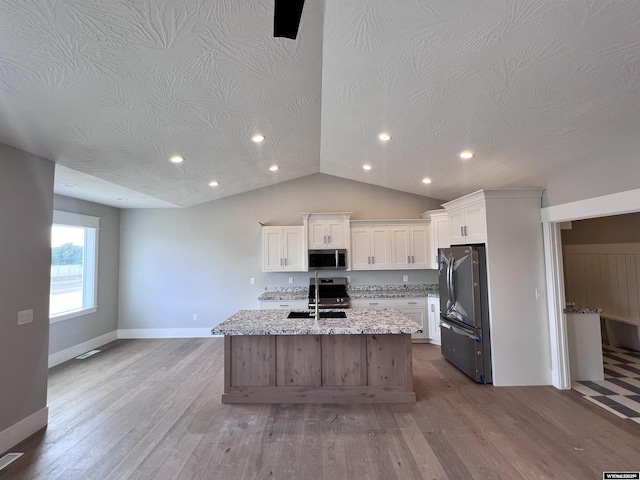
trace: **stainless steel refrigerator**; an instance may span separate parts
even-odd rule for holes
[[[492,383],[489,313],[488,302],[485,245],[472,245],[470,246],[456,246],[439,250],[439,285],[441,320],[441,351],[445,358],[467,375],[479,383]]]

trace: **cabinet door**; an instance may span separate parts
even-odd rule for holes
[[[435,218],[432,219],[432,225],[434,233],[433,237],[436,243],[435,246],[436,250],[439,248],[447,248],[451,246],[450,241],[450,235],[448,219],[445,215],[441,217]]]
[[[300,271],[304,270],[304,257],[306,253],[303,244],[302,228],[285,228],[283,231],[283,255],[284,271]]]
[[[464,235],[465,217],[465,213],[463,208],[456,210],[448,212],[448,217],[450,236],[450,241],[451,245],[463,244],[467,243],[466,237]]]
[[[263,271],[281,271],[284,269],[283,260],[283,234],[281,228],[274,228],[264,227],[262,231],[263,249]]]
[[[376,270],[387,269],[390,267],[389,249],[390,251],[389,242],[389,229],[386,227],[372,227],[370,230],[370,247],[371,261],[372,263],[371,268]]]
[[[410,235],[408,227],[391,227],[389,231],[391,247],[391,263],[390,268],[401,269],[410,269]]]
[[[345,222],[341,220],[337,221],[326,221],[325,226],[325,233],[327,237],[327,248],[345,248],[346,246],[345,238],[346,230]]]
[[[424,308],[420,309],[400,308],[398,309],[405,315],[409,317],[421,326],[422,330],[422,333],[415,333],[411,334],[412,339],[429,339],[429,332],[427,320],[426,312]]]
[[[425,269],[430,267],[430,260],[429,235],[428,228],[426,227],[411,227],[410,232],[410,237],[411,249],[410,253],[411,259],[411,263],[410,268],[415,269]]]
[[[370,261],[370,257],[371,255],[369,250],[370,244],[370,230],[367,228],[351,228],[351,250],[350,254],[351,264],[351,270],[365,270],[371,268]]]
[[[309,241],[308,249],[321,249],[326,248],[326,235],[324,222],[320,221],[310,221],[308,226],[309,238],[308,243]]]
[[[465,227],[466,225],[465,234],[466,232],[465,241],[467,243],[484,243],[486,240],[486,222],[485,205],[483,201],[465,208]]]
[[[433,297],[429,297],[428,302],[429,333],[430,342],[439,345],[441,344],[440,335],[440,319],[439,298]]]

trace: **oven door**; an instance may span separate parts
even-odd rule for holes
[[[308,265],[309,270],[342,270],[346,269],[347,259],[346,249],[333,249],[329,250],[309,250]]]

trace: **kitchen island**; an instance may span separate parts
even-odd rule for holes
[[[224,335],[225,372],[223,403],[359,403],[416,402],[413,386],[411,333],[420,332],[420,326],[397,310],[353,308],[344,310],[347,318],[287,318],[289,310],[242,310],[212,329],[212,335]]]

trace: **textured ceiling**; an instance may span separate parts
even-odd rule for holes
[[[314,173],[321,172],[445,200],[482,188],[544,186],[550,171],[564,162],[628,155],[640,132],[640,11],[637,0],[492,0],[307,0],[297,41],[272,37],[273,0],[40,0],[0,1],[0,142],[52,159],[59,165],[55,186],[58,193],[122,207],[189,206]],[[474,159],[462,162],[456,155],[464,148],[475,151]],[[249,138],[258,131],[267,137],[263,144],[253,144]],[[386,145],[376,139],[382,130],[394,137]],[[174,153],[186,158],[180,166],[167,162]],[[420,182],[425,175],[433,180],[429,186]],[[281,167],[275,174],[268,169],[273,163]],[[207,186],[212,179],[220,182],[217,188]],[[361,168],[365,162],[373,167],[367,173]]]

